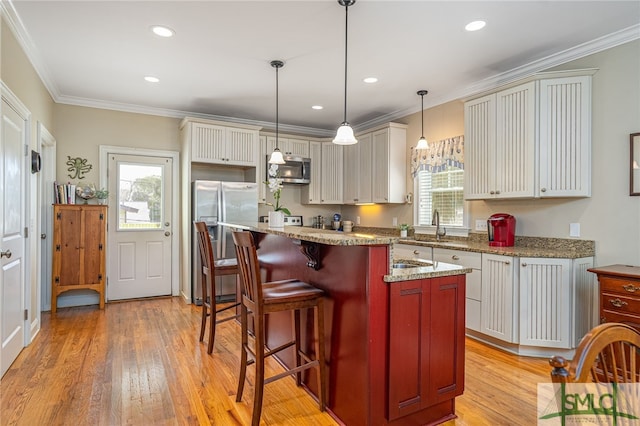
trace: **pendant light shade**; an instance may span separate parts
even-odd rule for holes
[[[425,90],[421,90],[416,93],[421,97],[422,122],[421,132],[421,136],[416,147],[417,150],[426,149],[428,148],[428,143],[424,135],[424,96],[429,92]]]
[[[356,0],[337,0],[340,5],[345,7],[345,64],[344,87],[344,119],[337,131],[336,137],[334,138],[333,143],[340,145],[349,145],[356,144],[357,140],[355,139],[353,130],[347,120],[347,64],[348,54],[347,56],[348,48],[348,7],[354,4]]]
[[[278,70],[284,66],[283,62],[278,60],[274,60],[270,63],[272,67],[276,69],[276,146],[269,159],[269,164],[285,164],[283,156],[279,148],[279,115],[278,111],[279,107],[279,99]]]

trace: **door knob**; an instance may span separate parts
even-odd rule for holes
[[[10,250],[5,250],[7,251],[1,251],[0,254],[0,258],[4,257],[11,258],[12,254]]]

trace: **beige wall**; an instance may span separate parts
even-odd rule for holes
[[[57,177],[59,181],[65,182],[70,180],[66,163],[69,157],[74,158],[78,157],[86,158],[93,167],[82,182],[99,183],[99,145],[106,145],[175,151],[180,151],[179,134],[179,119],[93,108],[56,104],[54,116],[55,120],[53,133],[57,140]]]
[[[4,84],[9,88],[31,113],[29,149],[37,150],[37,126],[40,121],[50,132],[52,128],[54,103],[51,97],[19,45],[8,25],[3,21],[0,30],[0,76]],[[40,304],[38,288],[40,284],[39,253],[40,238],[29,238],[27,251],[30,261],[28,270],[30,293],[30,300],[28,305],[31,328],[34,333],[39,329],[39,313]],[[24,223],[29,228],[31,236],[39,236],[41,233],[37,200],[41,197],[38,192],[38,174],[30,174],[29,190],[28,217]]]

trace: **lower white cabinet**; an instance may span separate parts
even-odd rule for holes
[[[482,300],[481,323],[481,332],[489,336],[511,343],[518,343],[519,319],[517,279],[515,273],[516,258],[508,256],[489,254],[482,253]]]
[[[520,345],[571,349],[576,347],[579,341],[596,323],[593,319],[597,311],[597,296],[593,278],[587,271],[593,264],[593,257],[574,259],[530,258],[520,258]]]
[[[437,248],[433,248],[433,260],[436,262],[443,262],[462,266],[473,269],[471,273],[466,274],[466,328],[476,331],[481,331],[482,292],[482,254],[477,252],[472,252]]]

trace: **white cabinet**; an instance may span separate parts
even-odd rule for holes
[[[436,262],[443,262],[462,266],[473,269],[471,273],[466,274],[466,328],[476,331],[481,331],[482,292],[482,254],[477,252],[472,252],[437,248],[433,248],[433,260]]]
[[[278,137],[278,147],[283,154],[284,155],[288,155],[299,156],[305,158],[309,158],[309,141],[305,140],[287,137]],[[275,136],[267,136],[267,151],[269,155],[275,148],[276,144],[276,140]]]
[[[591,189],[591,76],[577,76],[550,78],[539,77],[533,81],[491,94],[465,103],[465,199],[494,199],[549,197],[589,197]]]
[[[530,198],[534,196],[535,132],[535,82],[524,84],[465,103],[465,199],[514,198]]]
[[[593,266],[593,257],[576,259],[528,258],[521,258],[519,275],[520,283],[520,321],[519,340],[521,345],[555,348],[571,349],[576,347],[579,341],[596,323],[594,319],[598,304],[592,277],[586,270]]]
[[[540,156],[539,197],[591,197],[591,76],[580,76],[540,80],[540,121],[539,140]]]
[[[432,247],[420,246],[405,244],[397,243],[393,245],[393,259],[417,259],[429,261],[432,261],[433,257]]]
[[[358,144],[344,146],[343,150],[344,154],[344,185],[343,192],[344,204],[368,203],[372,203],[372,134],[368,133],[363,135],[358,135]]]
[[[304,204],[321,204],[322,169],[321,165],[322,157],[322,147],[323,143],[313,141],[309,141],[309,157],[311,160],[311,166],[310,183],[301,187],[301,202]]]
[[[321,144],[321,163],[320,165],[321,173],[320,204],[342,204],[343,200],[343,146],[329,142]]]
[[[189,127],[188,132],[191,145],[191,161],[196,162],[254,167],[257,165],[259,135],[258,130],[240,128],[197,122],[189,122],[185,124]]]
[[[259,203],[266,203],[267,192],[268,192],[267,186],[265,183],[267,180],[266,174],[267,172],[266,164],[267,160],[267,156],[271,153],[268,149],[267,144],[267,137],[260,134],[259,139],[259,154],[257,163],[256,168],[256,182],[258,185],[258,199]]]
[[[406,125],[394,123],[389,123],[385,128],[371,132],[372,142],[372,157],[373,169],[372,173],[373,185],[373,197],[372,201],[375,203],[404,203],[406,191]]]
[[[509,343],[518,343],[519,320],[517,277],[514,273],[515,269],[515,257],[482,253],[482,300],[481,323],[481,332],[485,334]]]

